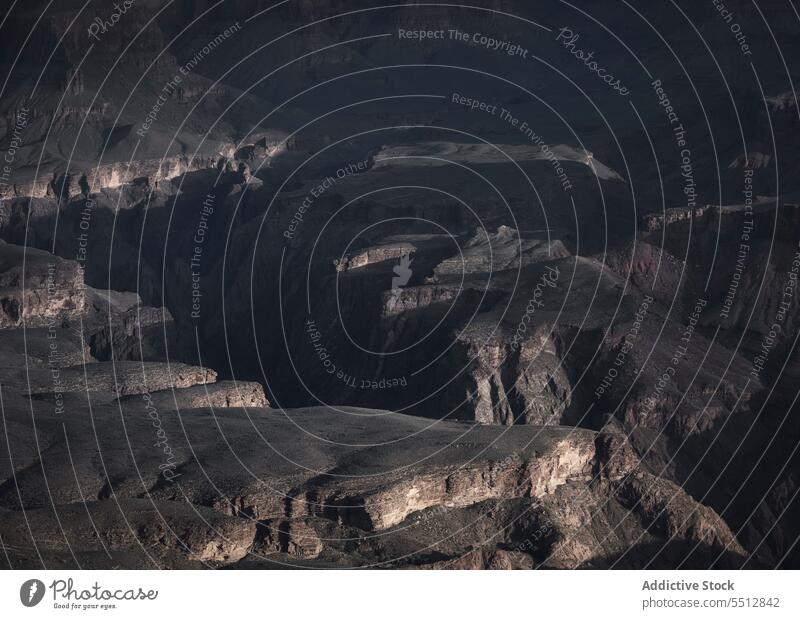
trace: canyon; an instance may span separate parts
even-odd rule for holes
[[[0,187],[0,426],[0,540],[9,568],[260,568],[525,569],[798,567],[798,454],[800,195],[796,173],[800,111],[781,68],[767,52],[758,87],[714,13],[693,7],[693,22],[719,47],[719,59],[696,53],[688,69],[704,90],[702,101],[668,54],[604,0],[609,24],[624,32],[651,74],[622,71],[627,55],[599,27],[555,1],[539,7],[495,0],[467,7],[295,2],[273,9],[262,2],[138,2],[92,40],[91,62],[82,62],[95,15],[69,6],[48,10],[39,1],[10,17],[11,35],[0,42],[4,69],[21,49],[23,62],[0,99],[0,151],[13,159]],[[579,38],[623,81],[626,101],[562,45]],[[680,13],[654,6],[642,11],[688,49],[696,49]],[[451,29],[504,36],[496,46],[397,35]],[[651,85],[656,76],[681,128],[682,146]],[[179,84],[151,115],[165,84]],[[792,33],[786,15],[776,34],[781,41]],[[732,2],[739,14],[757,17],[745,2]],[[526,55],[506,53],[514,40],[525,45]]]

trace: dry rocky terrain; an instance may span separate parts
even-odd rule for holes
[[[282,3],[143,0],[90,48],[85,35],[95,15],[74,3],[32,0],[0,23],[0,66],[10,77],[0,94],[0,156],[12,158],[0,184],[0,545],[7,568],[325,568],[496,569],[800,567],[798,392],[800,388],[800,204],[797,75],[796,16],[786,7],[771,7],[769,33],[754,2],[727,1],[760,49],[745,59],[725,23],[706,4],[638,3],[636,16],[611,0],[582,3],[580,14],[558,1],[476,0],[473,6],[343,0]],[[627,68],[624,100],[553,39],[566,22],[608,67]],[[398,39],[397,30],[432,27],[499,35],[530,52],[523,58],[467,42]],[[680,122],[672,122],[652,85],[658,77]],[[658,42],[672,42],[686,62],[677,59]],[[771,42],[788,48],[780,63]],[[179,75],[180,85],[154,105]]]

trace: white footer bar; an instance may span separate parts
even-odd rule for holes
[[[691,571],[679,572],[657,571],[527,571],[506,572],[328,571],[41,571],[8,571],[0,573],[0,607],[6,617],[66,617],[87,615],[118,618],[235,616],[296,617],[319,615],[327,619],[399,617],[441,617],[478,618],[553,616],[630,617],[799,617],[797,573],[790,571]]]

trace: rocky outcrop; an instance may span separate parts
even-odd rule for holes
[[[162,391],[153,391],[150,395],[151,401],[162,410],[179,410],[201,408],[215,408],[219,409],[239,407],[247,407],[264,408],[269,406],[263,388],[259,383],[238,381],[225,381],[215,382],[211,381],[192,386],[176,385],[177,389],[169,389]]]
[[[335,264],[337,271],[343,272],[382,262],[393,261],[396,263],[404,256],[412,256],[417,247],[411,243],[401,240],[395,243],[389,243],[379,246],[364,248],[344,257]]]
[[[546,444],[546,451],[527,450],[522,454],[513,454],[499,462],[483,459],[466,466],[420,467],[409,474],[387,477],[378,488],[368,486],[362,490],[357,482],[333,482],[319,483],[291,502],[291,514],[297,514],[306,511],[366,530],[385,530],[398,524],[414,513],[433,508],[464,508],[487,500],[508,499],[519,497],[538,497],[554,492],[556,488],[570,480],[584,480],[588,478],[595,453],[592,436],[575,430],[572,437]]]
[[[518,230],[507,225],[500,225],[494,233],[489,234],[485,230],[478,233],[464,243],[462,250],[458,255],[450,256],[437,265],[434,271],[437,276],[467,273],[498,273],[509,270],[518,269],[532,264],[550,261],[568,257],[570,253],[560,239],[551,238],[547,235],[530,237],[521,234]]]
[[[130,562],[129,555],[141,554],[140,566],[145,568],[162,567],[189,567],[194,561],[217,566],[239,561],[251,550],[257,526],[245,520],[222,515],[209,509],[178,502],[155,502],[145,499],[126,499],[118,502],[98,501],[59,506],[57,517],[51,509],[35,509],[24,512],[0,511],[0,522],[6,535],[16,540],[36,544],[42,557],[54,563],[64,560],[70,568],[88,567],[97,560],[93,555],[107,556],[111,561]],[[17,560],[16,553],[12,548],[12,557]],[[120,512],[126,515],[120,519]]]
[[[133,360],[152,361],[164,359],[170,350],[174,350],[176,344],[174,320],[167,308],[157,308],[144,305],[137,294],[86,288],[87,312],[82,318],[81,323],[93,357],[99,360]]]
[[[0,108],[0,147],[7,165],[0,177],[0,237],[32,249],[0,245],[0,373],[6,453],[0,455],[0,502],[4,547],[13,566],[73,566],[403,567],[429,569],[768,566],[797,563],[796,468],[799,301],[796,289],[800,211],[790,200],[798,188],[797,96],[786,91],[780,63],[762,63],[757,93],[734,37],[701,15],[698,28],[719,33],[719,64],[694,57],[693,72],[725,72],[724,91],[704,82],[704,115],[674,64],[651,58],[679,119],[645,116],[649,131],[606,135],[595,118],[570,105],[547,114],[516,87],[531,88],[531,64],[470,42],[374,37],[338,45],[356,33],[427,29],[431,23],[468,32],[495,30],[540,58],[553,39],[530,35],[536,6],[493,0],[478,7],[381,7],[352,13],[349,1],[290,3],[255,16],[263,3],[240,0],[214,12],[209,1],[176,0],[149,22],[149,11],[134,11],[92,43],[91,62],[83,62],[92,15],[33,0],[7,17],[0,59],[15,59]],[[612,90],[595,83],[592,96],[609,127],[626,125],[629,110]],[[649,3],[641,9],[669,38],[686,30],[676,11]],[[534,72],[535,89],[554,101],[575,99],[564,81]],[[792,8],[769,8],[778,40],[791,40]],[[411,96],[407,86],[433,80],[445,99]],[[735,2],[739,23],[763,22],[756,6]],[[400,55],[402,72],[374,71],[375,67]],[[647,31],[633,29],[631,48],[648,48]],[[52,538],[59,525],[48,513],[64,514],[64,541]],[[477,73],[446,69],[467,57]],[[606,36],[587,21],[580,37]],[[19,523],[22,512],[32,515],[34,535]],[[491,75],[491,101],[476,101]],[[676,141],[692,141],[676,160]]]
[[[189,565],[195,562],[302,565],[369,565],[407,556],[400,565],[441,569],[532,567],[553,554],[554,565],[573,566],[608,555],[593,549],[608,531],[619,527],[624,541],[645,529],[641,522],[650,518],[654,508],[649,502],[642,518],[619,503],[607,482],[593,483],[599,464],[621,449],[585,429],[526,426],[506,428],[443,421],[428,429],[427,419],[363,409],[334,410],[323,407],[296,410],[195,408],[176,416],[156,392],[148,398],[109,399],[102,391],[65,395],[65,414],[54,416],[50,399],[19,400],[11,393],[4,399],[16,472],[4,471],[0,487],[0,502],[13,523],[23,509],[44,515],[53,501],[65,517],[65,535],[88,553],[75,556],[80,564],[103,564],[93,548],[106,542],[119,563],[130,567],[152,560],[163,566]],[[4,543],[26,557],[27,533],[17,524],[4,528]],[[31,406],[35,409],[41,451],[23,454]],[[117,501],[130,516],[136,538],[117,536]],[[692,538],[695,527],[654,528],[650,540],[669,534],[686,541]],[[575,513],[577,496],[589,496],[596,506],[607,500],[611,508]],[[43,554],[46,563],[62,555],[65,545],[55,539]],[[578,553],[573,542],[568,560],[564,541],[570,535],[578,535],[584,550]],[[441,554],[428,556],[421,550],[428,544],[441,543]],[[93,401],[91,418],[78,404],[88,397]],[[93,521],[86,518],[85,497],[96,497],[89,505]],[[108,533],[90,534],[92,522]],[[486,545],[475,551],[476,540]]]
[[[86,303],[83,291],[83,273],[76,262],[64,260],[43,251],[23,248],[0,241],[0,328],[11,328],[20,326],[39,327],[59,324],[66,319],[78,317],[86,310]]]
[[[216,382],[216,374],[213,370],[177,363],[124,361],[111,363],[95,363],[59,368],[59,381],[60,391],[66,393],[78,393],[95,391],[116,393],[122,396],[137,394],[145,394],[166,389],[188,387]],[[34,369],[18,371],[10,375],[10,381],[24,389],[31,395],[50,393],[53,389],[51,370]]]
[[[481,549],[453,559],[438,561],[433,563],[416,566],[416,569],[431,570],[497,570],[530,569],[535,566],[534,561],[527,554],[500,549],[491,551]]]
[[[314,528],[300,520],[269,520],[261,523],[263,536],[256,547],[256,552],[277,553],[283,553],[292,559],[316,559],[323,550],[323,544]]]
[[[620,482],[617,488],[617,494],[622,504],[638,514],[653,533],[669,540],[674,539],[684,540],[725,552],[730,552],[744,557],[746,552],[726,523],[709,507],[701,504],[694,500],[672,481],[656,477],[650,474],[640,472],[629,476]]]
[[[45,509],[54,502],[64,516],[64,542],[57,538],[41,549],[45,561],[60,561],[71,543],[83,549],[72,560],[84,565],[100,565],[103,546],[122,565],[188,566],[202,564],[368,565],[398,559],[398,565],[428,569],[498,569],[638,564],[648,556],[634,550],[640,542],[667,548],[676,541],[700,547],[697,562],[712,561],[711,551],[746,558],[746,550],[712,508],[693,499],[676,483],[649,472],[622,431],[597,432],[556,426],[581,406],[568,373],[557,366],[573,365],[584,351],[565,352],[578,333],[574,328],[553,330],[547,321],[550,303],[541,308],[541,324],[515,340],[516,331],[503,332],[505,352],[518,348],[513,373],[497,375],[495,390],[478,397],[496,398],[513,378],[517,394],[506,419],[470,417],[472,423],[438,421],[368,409],[307,408],[271,411],[260,384],[237,381],[217,382],[214,370],[172,362],[117,360],[148,337],[134,317],[151,316],[153,328],[164,329],[164,312],[143,306],[136,294],[87,290],[88,307],[80,315],[92,336],[84,342],[69,320],[55,331],[62,362],[54,363],[49,346],[51,328],[27,329],[29,362],[24,370],[11,362],[0,368],[4,386],[5,426],[12,448],[0,481],[0,502],[12,545],[21,549],[13,560],[25,566],[27,539],[17,519],[23,508],[47,527]],[[589,262],[566,258],[559,262],[534,262],[525,267],[527,281],[538,283],[548,267],[578,283],[600,273],[611,296],[617,281]],[[120,524],[108,498],[114,496],[134,525],[131,537],[115,533]],[[573,304],[559,293],[557,280],[545,285],[568,321]],[[1,339],[15,350],[22,330],[6,328]],[[31,447],[31,409],[36,419],[37,449]],[[678,559],[665,550],[658,566]],[[557,398],[543,405],[541,387]],[[465,339],[482,334],[480,320]],[[425,554],[425,544],[439,545],[437,553]],[[502,360],[482,357],[485,369]],[[92,526],[103,526],[101,535],[89,535]],[[495,399],[485,410],[503,410]],[[90,519],[82,520],[88,496]],[[561,392],[548,387],[563,380]]]

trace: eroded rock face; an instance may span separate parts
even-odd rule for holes
[[[494,233],[481,232],[466,241],[462,252],[457,256],[450,256],[437,265],[434,271],[437,276],[458,275],[463,272],[472,273],[496,273],[529,265],[568,257],[571,254],[560,239],[524,237],[518,230],[507,225],[500,225]]]
[[[247,407],[264,408],[270,406],[263,389],[259,383],[236,381],[225,381],[215,382],[211,381],[192,385],[176,384],[176,389],[168,389],[150,393],[150,399],[157,406],[164,410],[179,410],[199,408],[218,408]]]
[[[361,492],[338,488],[334,490],[314,491],[314,498],[323,505],[320,514],[333,515],[344,524],[351,524],[367,530],[385,530],[400,523],[413,513],[434,507],[466,507],[491,499],[507,499],[521,496],[536,497],[549,493],[569,479],[585,477],[589,470],[589,463],[594,455],[592,450],[585,451],[573,446],[573,441],[565,441],[555,445],[549,459],[546,454],[537,454],[536,461],[524,463],[517,459],[454,470],[438,469],[416,473],[409,478],[398,480],[377,491]]]
[[[255,524],[242,519],[227,517],[209,509],[178,502],[153,502],[146,499],[127,499],[119,502],[103,501],[59,506],[57,521],[52,509],[27,510],[24,519],[21,512],[0,511],[0,521],[6,534],[18,540],[34,539],[43,556],[50,560],[75,553],[77,564],[70,567],[79,567],[82,560],[90,560],[92,554],[142,553],[145,565],[151,568],[163,565],[182,568],[193,562],[216,564],[233,563],[243,558],[251,549],[256,529]],[[120,512],[125,513],[125,519],[120,518]]]
[[[396,316],[408,312],[427,308],[431,306],[442,305],[457,298],[460,291],[456,286],[428,285],[405,289],[392,293],[387,293],[383,299],[383,312],[385,316]]]
[[[16,471],[6,470],[0,486],[0,504],[16,519],[23,508],[49,514],[51,500],[70,521],[67,534],[80,544],[92,524],[83,517],[85,497],[95,497],[90,511],[109,533],[117,562],[139,566],[149,552],[161,566],[212,563],[351,565],[391,564],[443,568],[522,568],[540,564],[568,567],[606,561],[647,526],[662,503],[646,502],[643,511],[629,510],[617,499],[617,488],[640,463],[615,440],[588,430],[520,425],[509,428],[441,421],[421,434],[429,420],[382,411],[318,408],[287,410],[195,407],[178,416],[155,393],[148,402],[139,397],[117,399],[99,390],[65,395],[64,413],[56,414],[49,399],[5,398],[6,419]],[[726,539],[707,509],[688,527],[678,526],[683,507],[671,513],[675,524],[664,530],[654,526],[647,541],[661,543],[666,535],[687,543]],[[113,496],[130,509],[143,550],[138,552],[136,540],[111,535],[121,523]],[[31,406],[35,410],[40,449],[26,454]],[[613,454],[627,452],[623,464],[600,484],[593,481],[599,468],[608,471]],[[27,537],[16,524],[8,529],[7,545],[25,547]],[[393,448],[355,445],[406,443],[409,434],[425,438]],[[611,547],[602,539],[610,530],[621,530]],[[575,511],[579,495],[591,498],[584,511]],[[698,507],[673,485],[684,507]],[[45,556],[61,556],[63,549],[56,541]],[[91,418],[85,411],[87,396],[93,401]],[[325,440],[309,444],[308,431]],[[196,525],[201,516],[214,527]],[[162,510],[166,524],[153,514]],[[77,560],[90,563],[89,554]]]
[[[261,523],[263,537],[259,542],[257,550],[263,552],[283,553],[294,559],[316,559],[323,550],[323,544],[314,528],[300,520],[271,520]]]
[[[704,545],[721,552],[729,552],[743,557],[746,553],[726,523],[710,508],[695,501],[673,482],[645,473],[638,473],[629,476],[619,483],[617,492],[622,504],[639,513],[645,523],[658,535],[671,539],[681,539],[697,545]]]
[[[674,278],[686,263],[644,241],[628,259],[622,253],[608,261],[571,256],[563,244],[500,226],[490,235],[460,234],[456,244],[428,234],[372,240],[334,267],[330,254],[320,258],[341,289],[344,304],[374,307],[373,341],[389,350],[443,319],[456,344],[437,368],[436,383],[454,366],[466,372],[421,413],[440,416],[462,402],[455,421],[438,421],[365,408],[306,407],[270,410],[261,385],[245,381],[218,381],[215,370],[163,360],[160,340],[168,336],[174,321],[169,311],[144,305],[137,294],[84,289],[86,306],[59,322],[58,403],[48,348],[49,324],[32,330],[28,369],[10,362],[2,368],[4,385],[9,385],[6,427],[15,449],[0,482],[0,505],[8,511],[47,510],[51,500],[70,511],[88,497],[104,507],[111,497],[164,504],[179,534],[175,545],[163,541],[165,529],[145,528],[143,538],[164,566],[212,563],[364,566],[391,565],[437,569],[499,569],[541,567],[678,566],[693,548],[688,566],[737,565],[747,560],[758,529],[731,525],[715,511],[728,497],[705,500],[704,480],[686,480],[681,461],[667,466],[670,439],[691,439],[689,454],[703,454],[703,436],[752,403],[743,387],[749,367],[739,357],[727,364],[724,347],[696,328],[684,353],[687,363],[657,396],[635,382],[652,385],[672,358],[687,325],[676,317],[665,335],[656,338],[646,320],[657,312],[662,317],[670,286],[650,287],[659,260]],[[229,537],[223,540],[190,523],[210,510]],[[134,544],[117,544],[127,566],[150,560]],[[795,483],[789,478],[769,496],[776,509],[786,505]],[[21,360],[20,330],[6,328],[1,336]],[[658,341],[653,351],[626,345],[634,331],[641,340]],[[709,348],[712,355],[696,378],[689,365]],[[774,549],[764,549],[752,561],[773,561]],[[379,372],[407,370],[390,360]],[[195,514],[171,512],[183,500]],[[609,367],[617,368],[616,380],[603,382]],[[82,342],[74,327],[82,320],[86,328]],[[36,437],[30,426],[31,408],[37,415]],[[64,547],[55,545],[48,556],[60,557]],[[771,517],[764,514],[757,527],[768,528]],[[624,285],[628,272],[635,273],[632,289]],[[402,278],[404,256],[412,273]],[[593,310],[586,315],[586,298],[591,295]],[[651,446],[647,432],[660,433]]]
[[[678,210],[646,217],[642,224],[644,231],[631,246],[608,256],[608,265],[620,275],[630,273],[635,284],[643,290],[654,290],[662,302],[672,302],[678,291],[676,302],[690,310],[693,300],[705,294],[709,305],[701,321],[708,329],[717,325],[724,331],[736,333],[751,331],[767,335],[783,300],[783,294],[790,282],[793,261],[796,257],[799,237],[800,207],[796,204],[763,200],[746,209],[744,205],[721,207],[709,206],[693,211]],[[792,291],[784,323],[787,332],[796,331],[798,324],[796,291]]]
[[[87,314],[83,316],[82,325],[89,343],[93,357],[99,360],[131,360],[156,361],[166,358],[168,350],[174,349],[176,341],[174,320],[167,309],[144,306],[136,293],[118,293],[111,291],[100,291],[89,288],[87,292],[88,305]]]
[[[67,560],[86,566],[191,566],[213,564],[481,569],[777,565],[797,539],[797,457],[787,461],[800,436],[796,403],[800,358],[792,339],[800,324],[797,290],[791,292],[773,357],[759,371],[757,356],[783,304],[799,242],[800,209],[783,199],[759,199],[797,185],[797,98],[765,72],[766,104],[732,82],[750,144],[693,147],[696,179],[721,175],[721,199],[741,197],[742,178],[752,171],[757,195],[748,255],[739,257],[747,214],[740,205],[668,208],[686,202],[680,170],[617,156],[620,144],[551,144],[553,159],[492,116],[406,100],[395,107],[354,109],[288,139],[285,128],[330,106],[326,95],[273,111],[266,127],[260,111],[376,58],[392,59],[396,45],[382,40],[330,47],[346,33],[426,28],[432,21],[477,32],[488,23],[512,39],[540,45],[506,14],[534,10],[525,3],[488,2],[496,14],[450,7],[360,12],[284,42],[267,63],[300,58],[282,78],[258,86],[220,116],[251,81],[251,67],[228,74],[231,58],[312,19],[335,16],[347,3],[289,3],[279,19],[268,15],[205,58],[146,131],[141,124],[154,103],[136,84],[145,69],[164,82],[231,21],[252,17],[253,2],[239,1],[206,16],[210,3],[179,0],[150,25],[141,11],[96,43],[90,63],[81,65],[89,17],[55,5],[36,35],[57,45],[22,135],[16,136],[25,79],[11,80],[12,94],[0,101],[0,142],[14,136],[20,148],[9,184],[0,184],[0,237],[30,249],[0,243],[0,360],[7,454],[0,456],[0,517],[11,540],[12,563],[29,566],[35,551],[19,519],[23,509],[32,515],[48,566]],[[407,82],[364,70],[353,92],[401,91],[418,76],[410,64]],[[491,95],[551,133],[545,114],[498,85]],[[12,16],[0,52],[18,48],[36,10]],[[69,559],[66,541],[52,541],[52,509],[64,514],[68,536],[88,550]],[[403,51],[421,67],[451,53],[429,40]],[[199,275],[203,304],[193,316],[194,255],[199,229],[205,230]],[[498,54],[481,54],[487,68],[529,74]],[[160,54],[189,17],[199,17],[189,39]],[[39,158],[41,141],[67,146],[81,125],[73,158],[58,148]],[[639,203],[655,210],[663,199],[667,209],[637,222]],[[135,535],[125,535],[118,500],[136,525]],[[794,14],[772,7],[782,34]],[[653,8],[666,32],[686,29]],[[116,65],[118,53],[139,30],[138,44]],[[625,134],[623,148],[657,149]],[[89,515],[109,530],[93,540]],[[261,379],[284,408],[270,409]],[[539,86],[559,97],[559,86],[546,78]],[[113,66],[113,93],[100,92]],[[356,136],[366,125],[394,129]],[[122,115],[117,93],[133,94]],[[707,115],[717,132],[718,101]],[[431,371],[419,378],[420,357]]]
[[[461,358],[473,359],[464,387],[464,393],[469,403],[469,416],[482,423],[510,425],[522,423],[538,425],[558,425],[569,419],[569,410],[572,397],[570,378],[558,355],[558,346],[551,327],[546,325],[527,336],[516,349],[510,342],[483,344],[465,333],[463,349],[456,352]]]
[[[252,3],[239,2],[198,22],[198,40],[182,41],[177,54],[153,52],[210,5],[180,1],[145,30],[143,12],[109,34],[93,51],[93,62],[79,69],[88,17],[69,30],[74,11],[59,6],[42,27],[45,39],[59,43],[52,72],[31,112],[31,145],[52,125],[54,143],[67,144],[74,127],[86,120],[77,163],[66,164],[55,150],[37,182],[17,173],[0,216],[2,238],[49,247],[70,258],[87,197],[95,199],[86,282],[140,292],[140,299],[97,315],[83,341],[71,336],[81,310],[66,296],[55,309],[8,292],[8,327],[43,318],[31,345],[32,375],[4,358],[1,379],[14,460],[3,457],[2,506],[49,508],[49,496],[78,523],[83,494],[116,532],[110,497],[123,497],[137,522],[156,522],[141,537],[165,561],[269,561],[241,550],[260,538],[253,521],[273,523],[278,533],[263,549],[296,564],[366,565],[387,562],[468,568],[625,566],[647,561],[671,542],[720,551],[742,527],[730,510],[717,520],[729,497],[707,494],[709,480],[686,475],[720,429],[719,449],[705,469],[712,480],[743,432],[730,427],[759,418],[774,431],[782,420],[768,409],[761,415],[744,387],[750,366],[707,333],[696,333],[678,374],[658,395],[650,388],[672,361],[694,300],[691,290],[666,321],[665,338],[656,333],[685,266],[709,262],[705,253],[684,258],[676,242],[686,228],[713,230],[717,222],[706,210],[668,213],[671,245],[657,250],[664,223],[652,224],[648,247],[611,265],[572,256],[579,251],[558,229],[580,230],[581,256],[630,223],[620,195],[643,183],[609,150],[553,144],[553,153],[575,183],[575,214],[540,150],[476,114],[455,113],[453,125],[482,135],[487,127],[520,167],[495,148],[425,128],[387,135],[333,156],[286,187],[264,225],[275,233],[262,244],[252,241],[282,176],[281,160],[292,164],[364,126],[452,124],[439,107],[417,114],[410,102],[386,116],[347,117],[281,144],[282,132],[259,126],[257,110],[368,59],[394,57],[390,46],[340,47],[301,61],[291,77],[272,82],[219,122],[194,159],[185,155],[251,77],[247,69],[212,87],[236,51],[254,47],[263,38],[344,9],[341,4],[292,3],[286,19],[265,19],[204,60],[203,71],[189,78],[142,141],[135,135],[153,97],[133,97],[133,114],[106,134],[120,110],[115,96],[90,97],[133,31],[142,30],[140,43],[114,71],[115,86],[127,94],[149,64],[164,81],[225,22],[252,16]],[[469,201],[475,219],[435,192],[371,197],[347,222],[331,224],[331,237],[349,240],[368,223],[396,216],[434,220],[455,236],[445,242],[397,237],[402,228],[384,230],[354,247],[335,268],[342,247],[322,245],[309,287],[333,299],[326,277],[339,277],[345,314],[357,316],[359,342],[389,352],[419,338],[453,306],[437,336],[455,344],[426,383],[409,380],[402,393],[327,385],[303,329],[301,286],[305,254],[287,250],[288,326],[278,317],[275,281],[286,225],[316,179],[356,159],[367,161],[369,171],[350,176],[316,204],[288,249],[313,241],[315,216],[324,222],[341,204],[373,189],[443,179],[440,187]],[[194,345],[195,325],[186,319],[190,276],[186,266],[201,204],[218,170],[223,182],[204,255],[202,286],[213,295],[223,290],[228,316],[212,303],[204,305],[199,330],[202,342],[220,343],[212,361],[165,360],[164,334],[172,320],[184,341]],[[474,31],[490,23],[513,40],[530,41],[529,33],[502,16],[443,9],[430,13],[402,10],[365,12],[345,21],[354,32],[387,32],[438,21]],[[767,177],[780,159],[767,130],[774,124],[781,140],[792,141],[798,129],[793,97],[779,94],[758,117],[748,155],[725,150],[720,161],[733,175],[748,167]],[[279,401],[298,408],[271,411],[258,384],[221,382],[200,363],[240,378],[261,379],[251,348],[256,336]],[[310,408],[282,352],[286,332],[291,354],[312,351],[302,371],[326,402],[370,408]],[[50,320],[59,319],[59,381],[65,385],[63,414],[55,414],[47,334]],[[778,263],[771,266],[755,332],[763,335],[784,280]],[[409,375],[414,365],[391,359],[346,369],[361,379]],[[333,20],[301,43],[287,42],[287,61],[343,35]],[[463,369],[450,388],[407,413],[428,415],[438,422],[376,410],[405,406]],[[622,354],[644,294],[656,297],[634,350]],[[155,498],[190,550],[173,543],[156,516],[133,502]],[[771,491],[768,512],[789,506],[798,481],[788,475]],[[484,189],[430,155],[468,165],[500,187],[499,193]],[[410,47],[407,61],[430,62],[441,50],[431,41]],[[735,338],[746,327],[747,307],[737,301],[728,323]],[[231,546],[206,531],[199,516],[207,516],[235,540]],[[561,269],[557,283],[532,297],[546,267]],[[3,50],[14,48],[27,16],[13,23]],[[2,111],[9,134],[18,104],[12,97]],[[394,271],[405,254],[413,259],[408,280]],[[757,277],[742,282],[740,300],[755,295]],[[705,175],[712,157],[697,150],[698,178]],[[128,557],[145,554],[128,539],[117,546]],[[249,174],[268,159],[262,190]],[[305,109],[269,121],[292,127]],[[13,359],[22,360],[27,347],[14,332]],[[505,13],[529,10],[499,1],[486,5]],[[508,195],[518,219],[511,220],[496,194]],[[166,213],[173,213],[187,236],[168,230]],[[486,54],[488,62],[515,72],[502,55]],[[756,525],[763,534],[775,520],[759,513]],[[222,267],[221,236],[229,231],[232,239]],[[609,368],[621,373],[597,395]],[[166,153],[155,150],[175,135],[177,148]],[[584,188],[602,185],[609,204]],[[37,160],[32,148],[20,154],[20,165]],[[645,188],[643,203],[657,205],[655,190]],[[689,370],[709,351],[697,380]],[[113,252],[104,244],[117,217]],[[330,317],[336,308],[322,303],[313,308]],[[182,109],[198,104],[185,128]],[[716,282],[714,292],[720,299],[728,282]],[[789,216],[779,228],[790,231],[797,222]],[[259,333],[247,330],[255,311]],[[700,246],[713,247],[712,238],[697,237]],[[376,79],[364,91],[383,90]],[[333,352],[344,338],[326,342]],[[248,143],[236,143],[252,127]],[[650,342],[660,340],[648,361]]]
[[[0,328],[12,328],[24,325],[36,327],[58,324],[64,320],[77,317],[85,311],[86,303],[83,293],[83,274],[76,262],[64,260],[42,251],[23,248],[0,241]]]
[[[490,551],[478,550],[457,558],[418,566],[418,569],[443,570],[479,570],[490,569],[495,570],[530,569],[534,566],[534,562],[528,555],[511,551],[501,550]]]
[[[122,396],[148,393],[165,389],[187,387],[212,383],[216,380],[216,374],[213,370],[189,366],[178,363],[173,364],[158,362],[116,362],[112,363],[93,363],[59,368],[59,381],[62,393],[79,393],[96,391],[116,393]],[[32,369],[27,371],[18,370],[12,374],[10,380],[33,395],[50,393],[54,387],[50,370]]]
[[[344,257],[335,264],[337,271],[343,272],[387,261],[396,261],[405,256],[412,256],[416,249],[416,245],[403,239],[398,239],[397,242],[362,249]]]
[[[18,332],[10,331],[3,336],[12,348],[19,339],[24,346],[30,344],[30,360],[42,360],[39,349],[46,349],[48,363],[64,367],[94,360],[162,360],[175,341],[174,322],[167,309],[144,306],[138,294],[96,289],[85,285],[83,269],[77,261],[63,259],[42,251],[0,242],[2,278],[0,290],[3,295],[0,329],[22,327]],[[76,341],[82,341],[81,354],[76,354],[72,347]]]
[[[637,372],[652,383],[674,352],[685,326],[674,322],[674,332],[661,338],[648,366],[643,362],[649,350],[627,350],[622,365],[614,364],[633,328],[659,306],[656,298],[643,310],[647,294],[622,294],[617,263],[607,267],[592,260],[567,256],[554,259],[537,241],[523,261],[510,252],[483,311],[458,338],[453,365],[471,358],[468,372],[445,398],[469,396],[461,418],[485,425],[488,432],[509,431],[523,438],[550,425],[546,443],[520,450],[510,446],[463,466],[472,451],[460,451],[456,460],[419,463],[399,474],[386,472],[368,481],[339,480],[379,468],[387,455],[362,449],[319,451],[312,472],[274,462],[255,479],[234,474],[239,458],[262,457],[243,428],[222,430],[230,445],[230,462],[215,446],[199,467],[190,454],[203,454],[196,444],[174,447],[170,475],[182,480],[180,496],[231,517],[271,524],[278,536],[263,535],[255,546],[279,561],[366,565],[418,546],[407,536],[395,546],[366,541],[371,531],[393,535],[413,521],[440,528],[488,504],[513,505],[516,515],[534,513],[529,526],[479,551],[467,550],[464,539],[447,547],[443,554],[405,561],[409,566],[504,567],[540,565],[564,568],[645,564],[656,547],[658,565],[677,565],[682,559],[676,548],[699,547],[693,566],[746,559],[746,551],[725,521],[687,492],[675,470],[661,471],[639,462],[636,447],[620,433],[598,435],[588,430],[570,430],[567,438],[554,426],[566,424],[597,428],[601,415],[586,416],[591,404],[609,412],[623,402],[611,417],[620,423],[681,437],[700,435],[748,401],[738,380],[747,371],[739,360],[730,366],[723,391],[709,392],[718,362],[706,363],[700,382],[690,383],[691,376],[680,371],[652,407],[643,405],[651,394],[646,391],[626,392]],[[126,416],[149,422],[142,394],[148,395],[168,436],[183,436],[174,409],[202,435],[224,418],[226,423],[244,421],[236,407],[260,408],[266,404],[260,385],[216,383],[213,371],[170,364],[176,380],[164,382],[168,366],[145,365],[145,381],[139,363],[119,364],[122,390],[114,393],[111,365],[99,362],[88,372],[99,406],[122,407]],[[447,305],[449,298],[425,298],[425,290],[454,290],[450,263],[438,256],[397,292],[382,290],[376,298],[414,301],[413,309],[401,309],[387,320],[397,337],[413,325],[412,313]],[[288,429],[308,426],[315,435],[331,432],[331,410],[298,409],[284,424],[271,417],[257,434],[284,448]],[[121,495],[140,496],[142,483],[126,478],[127,460],[110,480],[87,462],[85,470],[88,495],[107,498],[111,486]],[[142,330],[125,330],[125,316],[142,315],[138,299],[98,297],[94,307],[113,306],[109,314],[122,327],[121,354],[141,337]],[[158,475],[162,458],[135,452],[149,460],[151,472],[144,486],[159,501],[173,501],[179,494]],[[390,283],[395,260],[386,258],[341,270],[342,277],[352,278],[386,272]],[[599,385],[607,367],[620,367],[619,377],[598,394],[576,388],[580,374],[587,371]],[[26,487],[21,504],[43,507],[35,498],[45,485],[32,469],[19,475]],[[417,421],[401,416],[378,422],[390,436],[408,431]],[[480,243],[467,241],[473,277],[487,269]],[[365,427],[344,428],[336,424],[336,441],[359,443],[364,439]],[[69,392],[84,393],[81,367],[63,369]],[[52,387],[49,375],[33,373],[41,404]],[[709,347],[699,330],[685,354],[689,360]],[[585,294],[596,289],[597,311],[583,321]],[[643,468],[656,497],[634,483],[636,471]],[[518,330],[532,299],[541,300],[525,330]],[[501,523],[496,519],[478,529],[490,540]],[[605,333],[605,315],[619,305],[616,324]],[[524,293],[505,306],[515,281],[522,281]],[[79,499],[75,492],[64,488],[56,496],[67,504]],[[499,230],[492,243],[519,240],[507,230]],[[643,254],[641,273],[651,273],[653,253]],[[413,260],[425,265],[424,244],[418,240]],[[9,493],[2,504],[17,510],[21,502]],[[208,466],[224,483],[203,481]],[[709,400],[714,403],[698,416],[696,403]],[[646,323],[636,327],[641,339],[649,339]],[[257,551],[241,561],[262,561]],[[19,461],[29,463],[36,454],[23,454]],[[688,404],[675,412],[672,405],[682,400]],[[51,454],[67,455],[54,443]],[[68,398],[72,411],[83,406]],[[96,342],[109,339],[101,329]],[[326,536],[347,541],[329,543]],[[592,357],[601,340],[600,355]],[[143,436],[154,429],[144,425]]]

